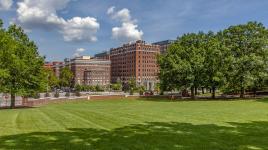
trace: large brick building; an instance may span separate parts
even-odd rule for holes
[[[158,45],[148,44],[143,41],[139,40],[134,43],[125,44],[122,46],[117,48],[113,48],[110,50],[111,68],[111,79],[113,83],[117,82],[118,81],[126,82],[133,78],[135,79],[137,84],[145,86],[148,90],[153,90],[155,85],[158,81],[158,78],[159,68],[157,64],[157,55],[160,54],[160,46]]]
[[[101,53],[95,54],[94,59],[101,59],[106,60],[110,60],[110,52],[108,51],[106,51]]]
[[[110,76],[111,63],[109,60],[93,59],[90,58],[90,56],[80,56],[82,57],[77,57],[73,59],[66,59],[65,62],[65,66],[71,67],[70,68],[74,75],[74,79],[73,80],[74,84],[87,85],[98,85],[105,86],[110,85],[110,81],[111,75]]]
[[[55,75],[59,78],[60,76],[60,71],[64,66],[64,62],[56,61],[58,62],[54,61],[56,62],[52,62],[52,69]]]

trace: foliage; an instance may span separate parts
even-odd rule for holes
[[[53,70],[46,68],[45,69],[47,76],[46,74],[47,77],[48,87],[49,85],[50,89],[57,88],[59,85],[60,80],[58,78],[54,73]]]
[[[65,96],[68,97],[72,96],[71,95],[71,93],[70,92],[66,92]]]
[[[211,31],[207,33],[199,32],[198,34],[192,33],[186,34],[178,38],[176,42],[169,46],[167,53],[161,56],[159,56],[158,61],[160,68],[160,87],[161,91],[168,90],[166,91],[171,91],[175,89],[182,90],[191,89],[192,98],[194,98],[196,89],[205,87],[212,89],[212,97],[215,98],[216,89],[221,89],[227,92],[240,92],[241,97],[244,97],[244,92],[246,88],[256,89],[264,86],[267,78],[268,58],[268,30],[260,23],[250,22],[243,25],[232,26],[216,34]]]
[[[201,32],[197,34],[192,33],[190,34],[186,34],[181,37],[173,44],[169,48],[167,54],[160,56],[159,60],[160,70],[160,87],[165,90],[183,89],[191,87],[192,91],[192,96],[195,97],[193,90],[194,88],[198,88],[203,82],[204,70],[205,54],[204,43],[205,34]]]
[[[0,92],[7,92],[11,94],[11,108],[15,108],[15,95],[27,96],[31,93],[41,91],[45,91],[46,87],[46,74],[43,67],[44,63],[44,58],[39,55],[37,47],[34,42],[30,40],[24,32],[22,28],[15,25],[11,25],[7,30],[1,29],[0,32],[0,85],[1,83]]]
[[[132,79],[130,79],[128,83],[130,95],[133,95],[135,90],[137,89],[136,81],[133,77]]]
[[[59,98],[60,95],[58,91],[57,90],[54,94],[55,99],[56,98]]]
[[[145,91],[145,87],[143,86],[139,86],[141,87],[138,87],[139,94],[142,95],[143,95]]]
[[[80,91],[76,91],[75,94],[77,97],[80,97],[81,95]]]
[[[65,66],[67,67],[62,68],[60,72],[60,86],[63,87],[71,87],[72,82],[74,74],[73,76],[73,74],[69,67]]]
[[[111,85],[112,90],[117,91],[122,90],[122,83],[120,82],[116,82],[118,83],[112,84]]]
[[[50,93],[45,93],[45,97],[50,97]]]
[[[103,92],[104,90],[104,88],[99,85],[96,85],[95,88],[96,91],[99,92]]]
[[[79,92],[84,91],[84,87],[82,85],[78,84],[76,84],[75,87],[75,91]]]
[[[246,88],[253,85],[257,86],[256,84],[261,78],[265,78],[267,75],[268,43],[268,32],[266,28],[260,23],[254,22],[250,22],[243,25],[232,26],[227,29],[223,30],[224,43],[226,47],[230,50],[230,59],[231,65],[228,66],[228,71],[226,75],[228,78],[228,84],[225,85],[229,88],[235,88],[240,90],[240,96],[244,98],[244,92]]]

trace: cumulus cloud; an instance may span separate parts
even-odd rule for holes
[[[125,8],[121,10],[117,11],[115,11],[115,6],[111,7],[107,10],[107,13],[112,19],[120,21],[122,23],[120,27],[116,27],[112,28],[112,38],[123,42],[127,42],[134,41],[142,39],[143,33],[143,31],[138,29],[137,20],[132,19],[131,15],[129,10]]]
[[[8,10],[12,7],[13,1],[14,0],[0,0],[0,11],[3,10]]]
[[[87,17],[86,18],[74,17],[66,22],[63,27],[61,33],[62,31],[63,36],[65,41],[88,41],[93,42],[97,41],[97,37],[94,35],[97,33],[97,29],[98,31],[100,25],[99,24],[95,18]]]
[[[83,18],[79,17],[75,17],[67,20],[57,15],[57,11],[64,9],[71,0],[45,0],[47,1],[41,0],[24,0],[18,3],[17,15],[18,13],[18,22],[25,28],[29,30],[34,29],[56,30],[62,34],[65,41],[86,42],[84,41],[91,42],[97,41],[96,34],[100,26],[96,19],[91,17],[87,17]]]
[[[81,54],[82,53],[86,50],[83,48],[79,48],[77,49],[76,50],[73,56],[75,57],[79,57]]]
[[[79,48],[75,51],[78,52],[84,52],[86,50],[83,48]]]

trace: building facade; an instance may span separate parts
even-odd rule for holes
[[[60,72],[61,70],[64,66],[64,62],[56,61],[58,62],[52,62],[52,69],[55,75],[55,76],[59,78],[60,76]]]
[[[88,56],[80,56],[82,57],[77,57],[73,59],[69,60],[65,62],[65,66],[71,67],[70,68],[74,75],[73,83],[75,84],[86,85],[91,85],[91,86],[95,85],[106,86],[110,85],[111,76],[110,71],[111,73],[111,63],[109,60],[93,59],[92,59]]]
[[[156,83],[158,82],[158,78],[159,68],[157,64],[157,57],[160,53],[160,46],[158,45],[148,44],[143,41],[139,40],[134,43],[125,44],[122,46],[117,48],[113,48],[110,50],[111,68],[111,81],[114,83],[118,81],[126,82],[130,80],[131,79],[135,79],[137,84],[143,86],[145,86],[147,90],[153,90]]]
[[[94,59],[101,59],[106,60],[110,60],[110,52],[108,51],[104,51],[106,52],[99,53],[94,56]]]
[[[160,53],[162,54],[166,53],[169,46],[170,45],[176,41],[174,40],[166,40],[164,41],[157,42],[152,44],[157,45],[161,46],[160,47]]]

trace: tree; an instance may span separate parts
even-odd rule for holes
[[[48,82],[47,80],[48,84],[49,88],[50,86],[50,89],[55,88],[59,86],[59,80],[52,70],[47,68],[45,68],[47,78]]]
[[[69,67],[65,67],[61,69],[60,74],[60,86],[63,87],[71,87],[72,82],[73,78],[73,74]]]
[[[136,80],[133,78],[131,78],[128,83],[130,92],[130,95],[133,95],[135,90],[136,90],[136,86],[137,88],[136,84]]]
[[[189,86],[191,89],[191,94],[192,98],[195,98],[196,90],[199,87],[203,84],[204,72],[205,51],[203,45],[205,34],[201,32],[197,34],[194,33],[190,34],[186,34],[178,38],[177,41],[170,46],[167,53],[159,58],[160,72],[160,86],[165,89],[172,90],[176,88],[179,89],[187,89]]]
[[[111,85],[112,90],[118,91],[122,89],[122,83],[120,82],[116,82],[118,83],[112,84]]]
[[[213,100],[215,98],[216,88],[220,88],[224,83],[225,79],[224,74],[227,70],[226,71],[226,66],[230,65],[228,59],[230,55],[222,43],[222,37],[220,31],[217,35],[210,31],[206,36],[204,44],[205,54],[205,58],[204,67],[205,71],[204,84],[205,87],[209,87],[211,90]]]
[[[26,96],[32,93],[36,93],[37,91],[41,91],[45,89],[46,85],[46,79],[45,72],[43,67],[44,63],[44,58],[39,55],[37,47],[33,41],[31,41],[21,28],[15,25],[11,25],[7,30],[1,30],[0,33],[0,75],[1,89],[0,87],[1,92],[11,93],[11,108],[15,107],[15,100],[16,95]]]
[[[267,76],[267,71],[268,47],[267,42],[268,36],[267,29],[261,23],[253,22],[248,22],[250,23],[235,26],[231,26],[223,31],[224,41],[225,46],[230,50],[233,58],[229,60],[233,63],[228,68],[229,71],[227,75],[228,77],[228,84],[230,89],[230,85],[240,90],[240,97],[243,98],[245,93],[245,89],[252,84],[254,80],[257,81],[261,77]]]

